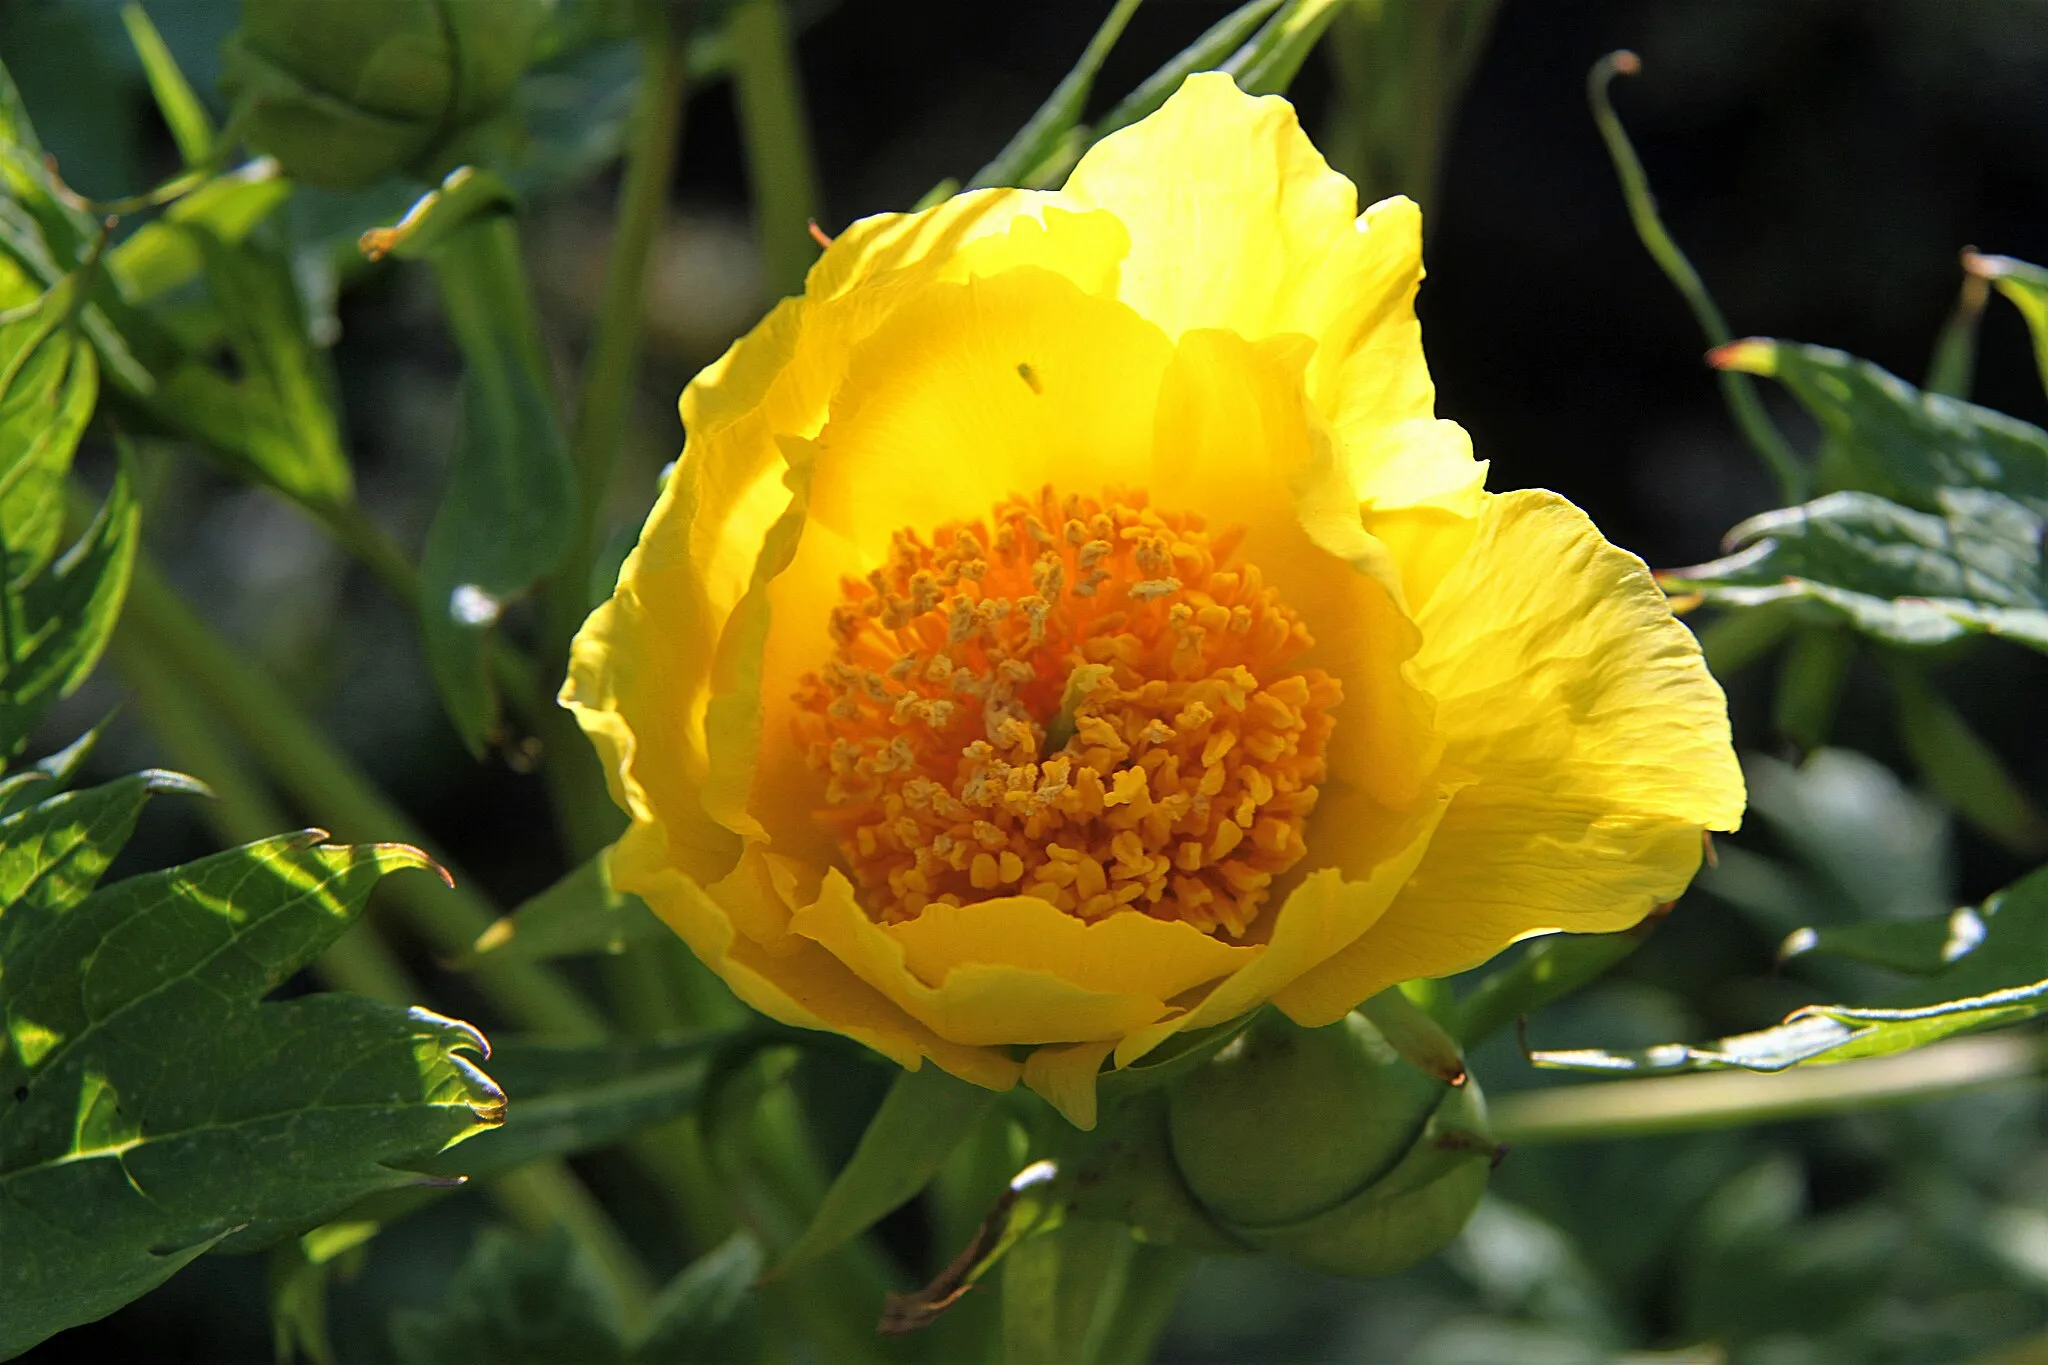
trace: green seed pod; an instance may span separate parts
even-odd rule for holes
[[[280,160],[288,176],[330,189],[357,188],[399,171],[433,179],[456,138],[499,112],[527,63],[550,0],[244,0],[241,27],[226,41],[224,83],[233,95],[248,143]]]
[[[1174,1086],[1168,1098],[1168,1137],[1172,1158],[1193,1200],[1222,1230],[1248,1247],[1267,1250],[1316,1269],[1347,1275],[1384,1275],[1413,1264],[1440,1250],[1456,1236],[1483,1192],[1495,1149],[1476,1084],[1449,1085],[1402,1060],[1369,1021],[1355,1014],[1324,1029],[1301,1029],[1276,1016],[1261,1019],[1241,1038]]]

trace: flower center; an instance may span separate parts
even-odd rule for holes
[[[1210,535],[1197,515],[1152,510],[1142,492],[1063,497],[1050,488],[1001,501],[988,519],[941,525],[927,542],[910,529],[895,534],[885,567],[843,585],[845,601],[831,611],[832,658],[798,687],[799,737],[826,786],[822,820],[838,840],[870,912],[885,923],[914,918],[932,901],[961,904],[1013,893],[1038,896],[1088,921],[1128,908],[1240,937],[1270,894],[1273,881],[1304,856],[1303,825],[1316,801],[1339,683],[1321,670],[1287,666],[1314,642],[1252,564],[1228,564],[1241,531]]]

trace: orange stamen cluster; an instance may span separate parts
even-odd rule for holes
[[[826,786],[823,819],[837,838],[870,912],[885,923],[913,918],[934,901],[961,904],[1014,893],[1040,897],[1088,921],[1128,908],[1241,937],[1281,876],[1304,856],[1303,827],[1317,797],[1339,684],[1320,670],[1287,667],[1313,640],[1251,564],[1227,565],[1239,533],[1207,534],[1199,516],[1153,511],[1142,494],[1062,497],[1050,489],[999,503],[988,521],[948,523],[927,542],[909,529],[895,534],[886,564],[861,580],[848,579],[830,621],[833,658],[799,686],[799,737]]]

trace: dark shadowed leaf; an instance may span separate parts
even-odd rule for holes
[[[616,891],[611,885],[604,857],[599,857],[583,865],[497,921],[479,937],[471,953],[456,965],[470,970],[483,961],[538,961],[561,957],[598,954],[615,955],[638,943],[671,939],[673,934],[638,897]]]
[[[933,1064],[916,1071],[899,1074],[852,1156],[830,1186],[814,1219],[777,1267],[778,1276],[838,1248],[917,1195],[932,1179],[956,1146],[977,1128],[997,1094],[948,1074]]]
[[[18,750],[49,705],[82,682],[104,649],[116,623],[138,543],[140,514],[124,472],[87,531],[56,563],[19,586],[0,593],[0,609],[6,612],[4,675],[0,675],[0,762]]]
[[[760,1247],[750,1234],[741,1231],[685,1269],[655,1298],[645,1328],[633,1329],[614,1291],[583,1250],[559,1229],[539,1241],[526,1241],[492,1227],[480,1234],[441,1307],[433,1311],[402,1310],[394,1315],[391,1341],[403,1365],[700,1365],[756,1358],[759,1329],[747,1297],[762,1262]]]
[[[417,204],[396,227],[365,235],[365,252],[426,259],[434,270],[447,320],[466,363],[462,392],[462,430],[443,500],[429,532],[421,566],[421,634],[444,705],[470,749],[479,753],[496,734],[499,708],[487,665],[487,648],[502,609],[554,566],[566,549],[577,518],[577,485],[542,352],[539,327],[512,220],[510,191],[495,176],[463,167]]]

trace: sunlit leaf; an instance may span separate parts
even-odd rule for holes
[[[1968,634],[1992,634],[2048,652],[2048,571],[2043,571],[2041,515],[2014,499],[1983,489],[1942,489],[1939,512],[1926,513],[1865,492],[1846,491],[1750,519],[1729,534],[1741,551],[1708,564],[1658,574],[1668,591],[1699,594],[1715,605],[1743,608],[1795,602],[1824,619],[1840,620],[1885,643],[1914,647],[1941,645]]]
[[[312,344],[288,259],[251,241],[230,242],[196,222],[186,226],[202,257],[207,285],[225,328],[225,338],[244,377],[235,388],[264,401],[252,409],[241,454],[253,465],[252,473],[299,501],[315,505],[346,501],[352,494],[352,481],[330,395],[324,359]]]
[[[129,302],[143,305],[197,277],[206,264],[197,233],[203,231],[222,244],[237,245],[292,197],[293,185],[282,177],[275,160],[263,157],[212,179],[172,203],[159,219],[143,225],[108,252],[108,268]]]
[[[1733,1069],[1776,1071],[1804,1063],[1843,1061],[1913,1050],[1953,1036],[2018,1023],[2048,1012],[2048,870],[2043,870],[1988,899],[1976,914],[1982,938],[1932,975],[1878,1006],[1823,1004],[1798,1009],[1775,1027],[1695,1045],[1675,1043],[1620,1053],[1593,1049],[1538,1052],[1532,1058],[1538,1065],[1599,1072],[1638,1073]],[[1849,941],[1868,949],[1873,934]],[[1904,951],[1910,944],[1895,942],[1889,946]]]
[[[218,1246],[254,1247],[317,1223],[363,1195],[420,1181],[406,1168],[502,1119],[504,1094],[462,1054],[486,1050],[474,1028],[433,1014],[337,994],[264,1004],[261,1000],[349,927],[373,887],[387,872],[430,865],[419,851],[396,845],[324,845],[316,832],[273,839],[84,893],[153,782],[147,775],[106,797],[101,789],[57,798],[0,824],[8,855],[8,899],[0,911],[6,1037],[0,1049],[0,1143],[0,1303],[0,1357],[64,1328],[96,1318],[160,1283],[198,1254]]]
[[[1966,905],[1944,916],[1922,919],[1865,922],[1802,928],[1787,936],[1778,953],[1783,961],[1807,955],[1835,957],[1915,975],[1933,975],[1981,946],[1987,930],[1980,909]]]
[[[0,315],[0,540],[4,540],[4,570],[7,583],[18,584],[47,565],[55,554],[65,515],[64,483],[98,395],[98,370],[94,352],[76,329],[80,276],[72,275],[25,306]]]
[[[1824,348],[1751,338],[1718,349],[1713,358],[1720,368],[1778,378],[1822,427],[1828,441],[1822,471],[1842,488],[1813,502],[1764,514],[1734,528],[1728,540],[1736,552],[1716,562],[1659,575],[1670,591],[1700,594],[1709,603],[1740,608],[1796,602],[1820,619],[1842,620],[1884,642],[1910,646],[1940,645],[1967,633],[1992,633],[2048,650],[2048,573],[2042,561],[2043,516],[2048,514],[2048,432],[1980,406],[1919,390],[1867,362]]]

